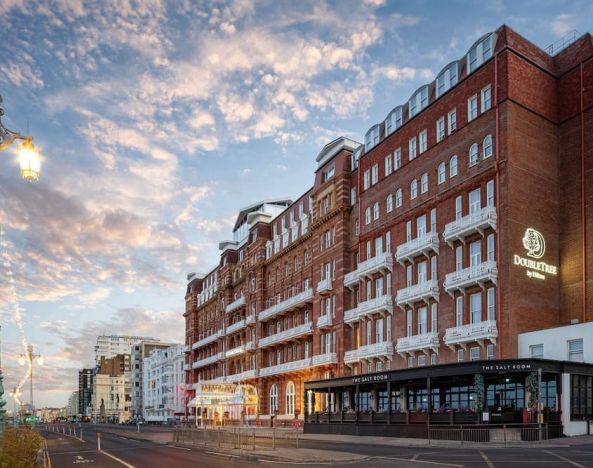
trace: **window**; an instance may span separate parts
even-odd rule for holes
[[[324,182],[330,179],[334,176],[335,172],[335,167],[333,166],[328,169],[323,171],[323,180]],[[294,217],[294,211],[292,214],[292,217]]]
[[[410,308],[407,312],[407,336],[409,337],[413,335],[413,312]]]
[[[431,232],[436,233],[437,231],[437,210],[436,208],[432,208],[430,214],[430,220],[431,228]]]
[[[446,178],[446,164],[443,162],[439,164],[438,169],[438,184],[441,184],[445,182]]]
[[[397,170],[401,168],[401,148],[397,148],[394,153],[395,165],[395,170]]]
[[[378,343],[383,342],[383,322],[384,324],[382,317],[375,322],[375,343]]]
[[[424,334],[428,332],[427,325],[427,309],[426,307],[422,307],[418,309],[418,334],[420,335]]]
[[[486,186],[487,200],[487,206],[493,206],[495,205],[494,200],[494,180],[489,180],[491,181],[488,181]]]
[[[426,193],[428,190],[428,174],[426,173],[424,173],[421,178],[421,193]]]
[[[376,126],[371,127],[365,136],[365,151],[368,151],[367,152],[377,144],[378,144],[379,140],[379,125],[374,125]]]
[[[412,238],[412,221],[407,221],[406,224],[406,242],[409,242]]]
[[[457,354],[458,360],[458,362],[461,362],[465,360],[465,354],[464,349],[459,349]]]
[[[468,104],[467,102],[468,109],[467,114],[468,112],[468,122],[473,120],[477,117],[478,113],[478,99],[476,94],[468,99]]]
[[[455,154],[450,160],[450,167],[449,172],[450,172],[449,176],[452,177],[456,176],[458,173],[458,158]]]
[[[385,121],[385,132],[386,136],[391,134],[401,126],[403,122],[403,118],[402,107],[398,106],[388,115]]]
[[[478,241],[472,242],[470,245],[470,266],[476,266],[480,264],[481,262],[481,242],[479,239]]]
[[[476,189],[471,191],[469,194],[470,213],[477,213],[481,208],[481,194],[480,187]]]
[[[431,357],[430,362],[431,360],[431,365],[436,365],[437,363],[437,354],[433,353],[432,353],[430,357]]]
[[[488,135],[484,138],[483,143],[483,159],[490,158],[493,154],[492,135]]]
[[[370,187],[370,172],[371,171],[367,170],[364,172],[363,179],[363,189],[366,190]]]
[[[445,138],[445,119],[446,118],[442,117],[436,121],[436,139],[437,143],[441,141]]]
[[[455,261],[456,271],[461,271],[463,268],[463,247],[461,246],[457,246],[455,250]]]
[[[416,218],[416,233],[417,237],[420,237],[425,235],[427,230],[426,229],[426,215],[423,215]],[[411,239],[411,232],[410,234],[410,241]]]
[[[493,34],[488,34],[488,35],[476,42],[469,51],[467,55],[467,73],[468,75],[473,72],[487,60],[492,57],[493,45]]]
[[[423,261],[417,264],[417,281],[419,284],[424,283],[427,281],[427,265],[426,261]]]
[[[470,319],[471,319],[470,323],[474,324],[478,324],[482,321],[481,317],[482,295],[481,293],[470,294]]]
[[[423,355],[419,355],[417,359],[418,367],[421,367],[426,366],[426,355],[422,354]]]
[[[448,119],[448,134],[450,135],[454,132],[456,131],[456,109],[453,109],[453,110],[449,112],[447,117]]]
[[[279,409],[278,390],[278,386],[277,384],[273,384],[270,388],[269,393],[269,400],[270,414],[272,415],[276,413]]]
[[[434,333],[438,332],[438,306],[436,303],[432,303],[434,304],[431,304],[431,332]]]
[[[286,414],[294,415],[295,409],[295,398],[296,394],[295,390],[295,386],[293,382],[289,380],[286,387]]]
[[[379,219],[380,210],[380,206],[379,202],[375,202],[374,206],[373,207],[373,220],[375,220],[375,221]]]
[[[494,346],[493,344],[489,344],[486,348],[486,358],[487,360],[491,360],[494,359]]]
[[[493,286],[493,288],[489,288],[487,291],[487,304],[488,320],[492,321],[496,320],[496,290]]]
[[[482,113],[490,109],[491,107],[491,88],[492,87],[488,86],[487,87],[481,90],[481,111]]]
[[[413,368],[414,366],[414,357],[410,356],[409,358],[408,356],[408,368]]]
[[[570,340],[567,342],[568,346],[568,360],[570,361],[583,362],[583,339],[578,339]]]
[[[411,287],[413,283],[413,267],[412,265],[408,265],[406,268],[406,287]]]
[[[390,175],[393,171],[393,169],[392,162],[393,162],[391,153],[385,157],[385,175],[386,177]]]
[[[444,94],[448,90],[452,87],[456,85],[458,81],[458,62],[453,62],[443,69],[439,74],[436,79],[436,96],[437,98]]]
[[[403,193],[401,188],[399,188],[396,192],[396,207],[401,207],[402,205],[403,197]]]
[[[365,223],[366,225],[370,224],[371,220],[371,211],[370,207],[367,207],[365,210]]]
[[[408,103],[408,108],[409,118],[411,119],[421,111],[428,105],[428,85],[424,85],[417,91],[414,94],[411,98]]]
[[[416,137],[413,137],[413,138],[409,140],[409,160],[413,160],[417,155],[417,141]]]
[[[356,188],[352,188],[351,190],[350,197],[350,202],[351,206],[354,206],[356,203],[357,198],[356,195]]]
[[[419,133],[419,154],[421,154],[427,150],[427,131],[426,129]]]
[[[570,416],[571,420],[589,420],[593,419],[593,376],[577,375],[571,375],[571,403],[570,401],[571,407]]]
[[[480,360],[480,347],[473,347],[471,348],[470,349],[470,359],[471,361],[475,361]]]
[[[487,236],[487,260],[490,261],[495,261],[495,238],[493,233]]]
[[[374,164],[372,167],[371,180],[371,185],[374,185],[378,183],[379,168],[378,164]]]
[[[463,296],[457,296],[456,299],[456,326],[459,327],[463,325]]]
[[[393,209],[393,196],[391,193],[387,196],[386,203],[386,210],[388,213],[392,211]]]
[[[544,356],[544,345],[542,344],[538,344],[534,345],[530,345],[529,347],[530,351],[530,357],[533,358],[543,358]]]
[[[411,182],[410,191],[411,191],[410,196],[411,199],[415,199],[417,197],[417,193],[418,187],[417,188],[418,182],[417,184],[417,179],[415,179]]]
[[[457,196],[455,200],[455,219],[457,220],[461,219],[463,215],[462,210],[462,198],[461,196]]]
[[[471,145],[469,152],[469,166],[474,166],[478,161],[478,147],[477,143],[475,143]]]

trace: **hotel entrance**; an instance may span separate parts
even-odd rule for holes
[[[246,416],[257,414],[258,398],[256,388],[251,385],[229,384],[203,382],[196,385],[196,396],[188,403],[188,407],[193,414],[195,414],[196,425],[204,426],[244,425]]]

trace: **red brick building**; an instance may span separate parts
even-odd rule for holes
[[[186,342],[188,346],[188,383],[210,380],[253,384],[260,399],[255,413],[263,417],[273,412],[290,419],[296,414],[354,409],[411,411],[451,406],[451,386],[445,382],[426,386],[436,369],[447,369],[452,378],[474,361],[516,359],[518,333],[593,319],[593,144],[593,39],[588,33],[552,56],[504,26],[478,40],[464,56],[443,68],[434,81],[419,88],[406,103],[394,107],[383,121],[367,130],[364,146],[340,137],[321,151],[313,187],[294,203],[281,199],[273,211],[263,202],[241,211],[234,231],[245,233],[233,242],[221,243],[221,263],[205,277],[191,277],[186,298]],[[483,407],[503,407],[511,390],[499,387],[495,377],[487,377]],[[527,407],[526,377],[520,373],[511,380],[514,394],[509,404],[516,410]],[[360,384],[378,378],[389,382],[384,388],[360,389]],[[555,382],[546,392],[560,392],[551,366],[545,380]],[[402,383],[409,375],[413,368],[418,384]],[[304,381],[316,381],[305,395]],[[464,393],[469,407],[473,389]],[[353,375],[375,375],[363,381]]]

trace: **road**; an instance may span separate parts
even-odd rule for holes
[[[424,468],[447,467],[490,468],[529,467],[538,466],[542,467],[593,468],[593,438],[592,443],[587,445],[534,448],[466,448],[408,447],[362,444],[351,444],[313,440],[301,440],[301,447],[322,450],[329,450],[367,455],[367,459],[357,462],[350,462],[346,465],[353,468],[373,466],[373,468],[402,467]],[[284,466],[317,466],[305,460],[297,464],[273,461],[264,457],[235,457],[203,449],[188,449],[131,439],[103,430],[119,430],[117,427],[97,427],[85,425],[85,443],[63,435],[44,433],[47,438],[53,468],[57,468],[75,465],[89,465],[93,467],[173,468],[194,467],[198,464],[202,468],[225,466],[231,468],[244,466],[280,464]],[[102,452],[97,452],[96,431],[101,431]],[[158,432],[164,429],[154,428],[150,432]]]

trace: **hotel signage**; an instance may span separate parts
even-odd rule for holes
[[[527,362],[515,362],[517,363],[482,364],[481,368],[483,372],[498,372],[521,371],[531,371],[532,367],[531,363]]]
[[[529,258],[514,254],[513,259],[513,264],[526,269],[526,273],[528,277],[542,280],[546,280],[546,275],[557,275],[558,271],[558,267],[539,260],[544,256],[546,248],[545,240],[542,234],[538,231],[532,228],[527,228],[522,240],[523,246],[526,250],[526,254]]]
[[[380,382],[389,380],[389,375],[385,373],[386,374],[368,375],[370,376],[353,377],[352,379],[352,383],[355,384],[362,384],[367,383]]]

